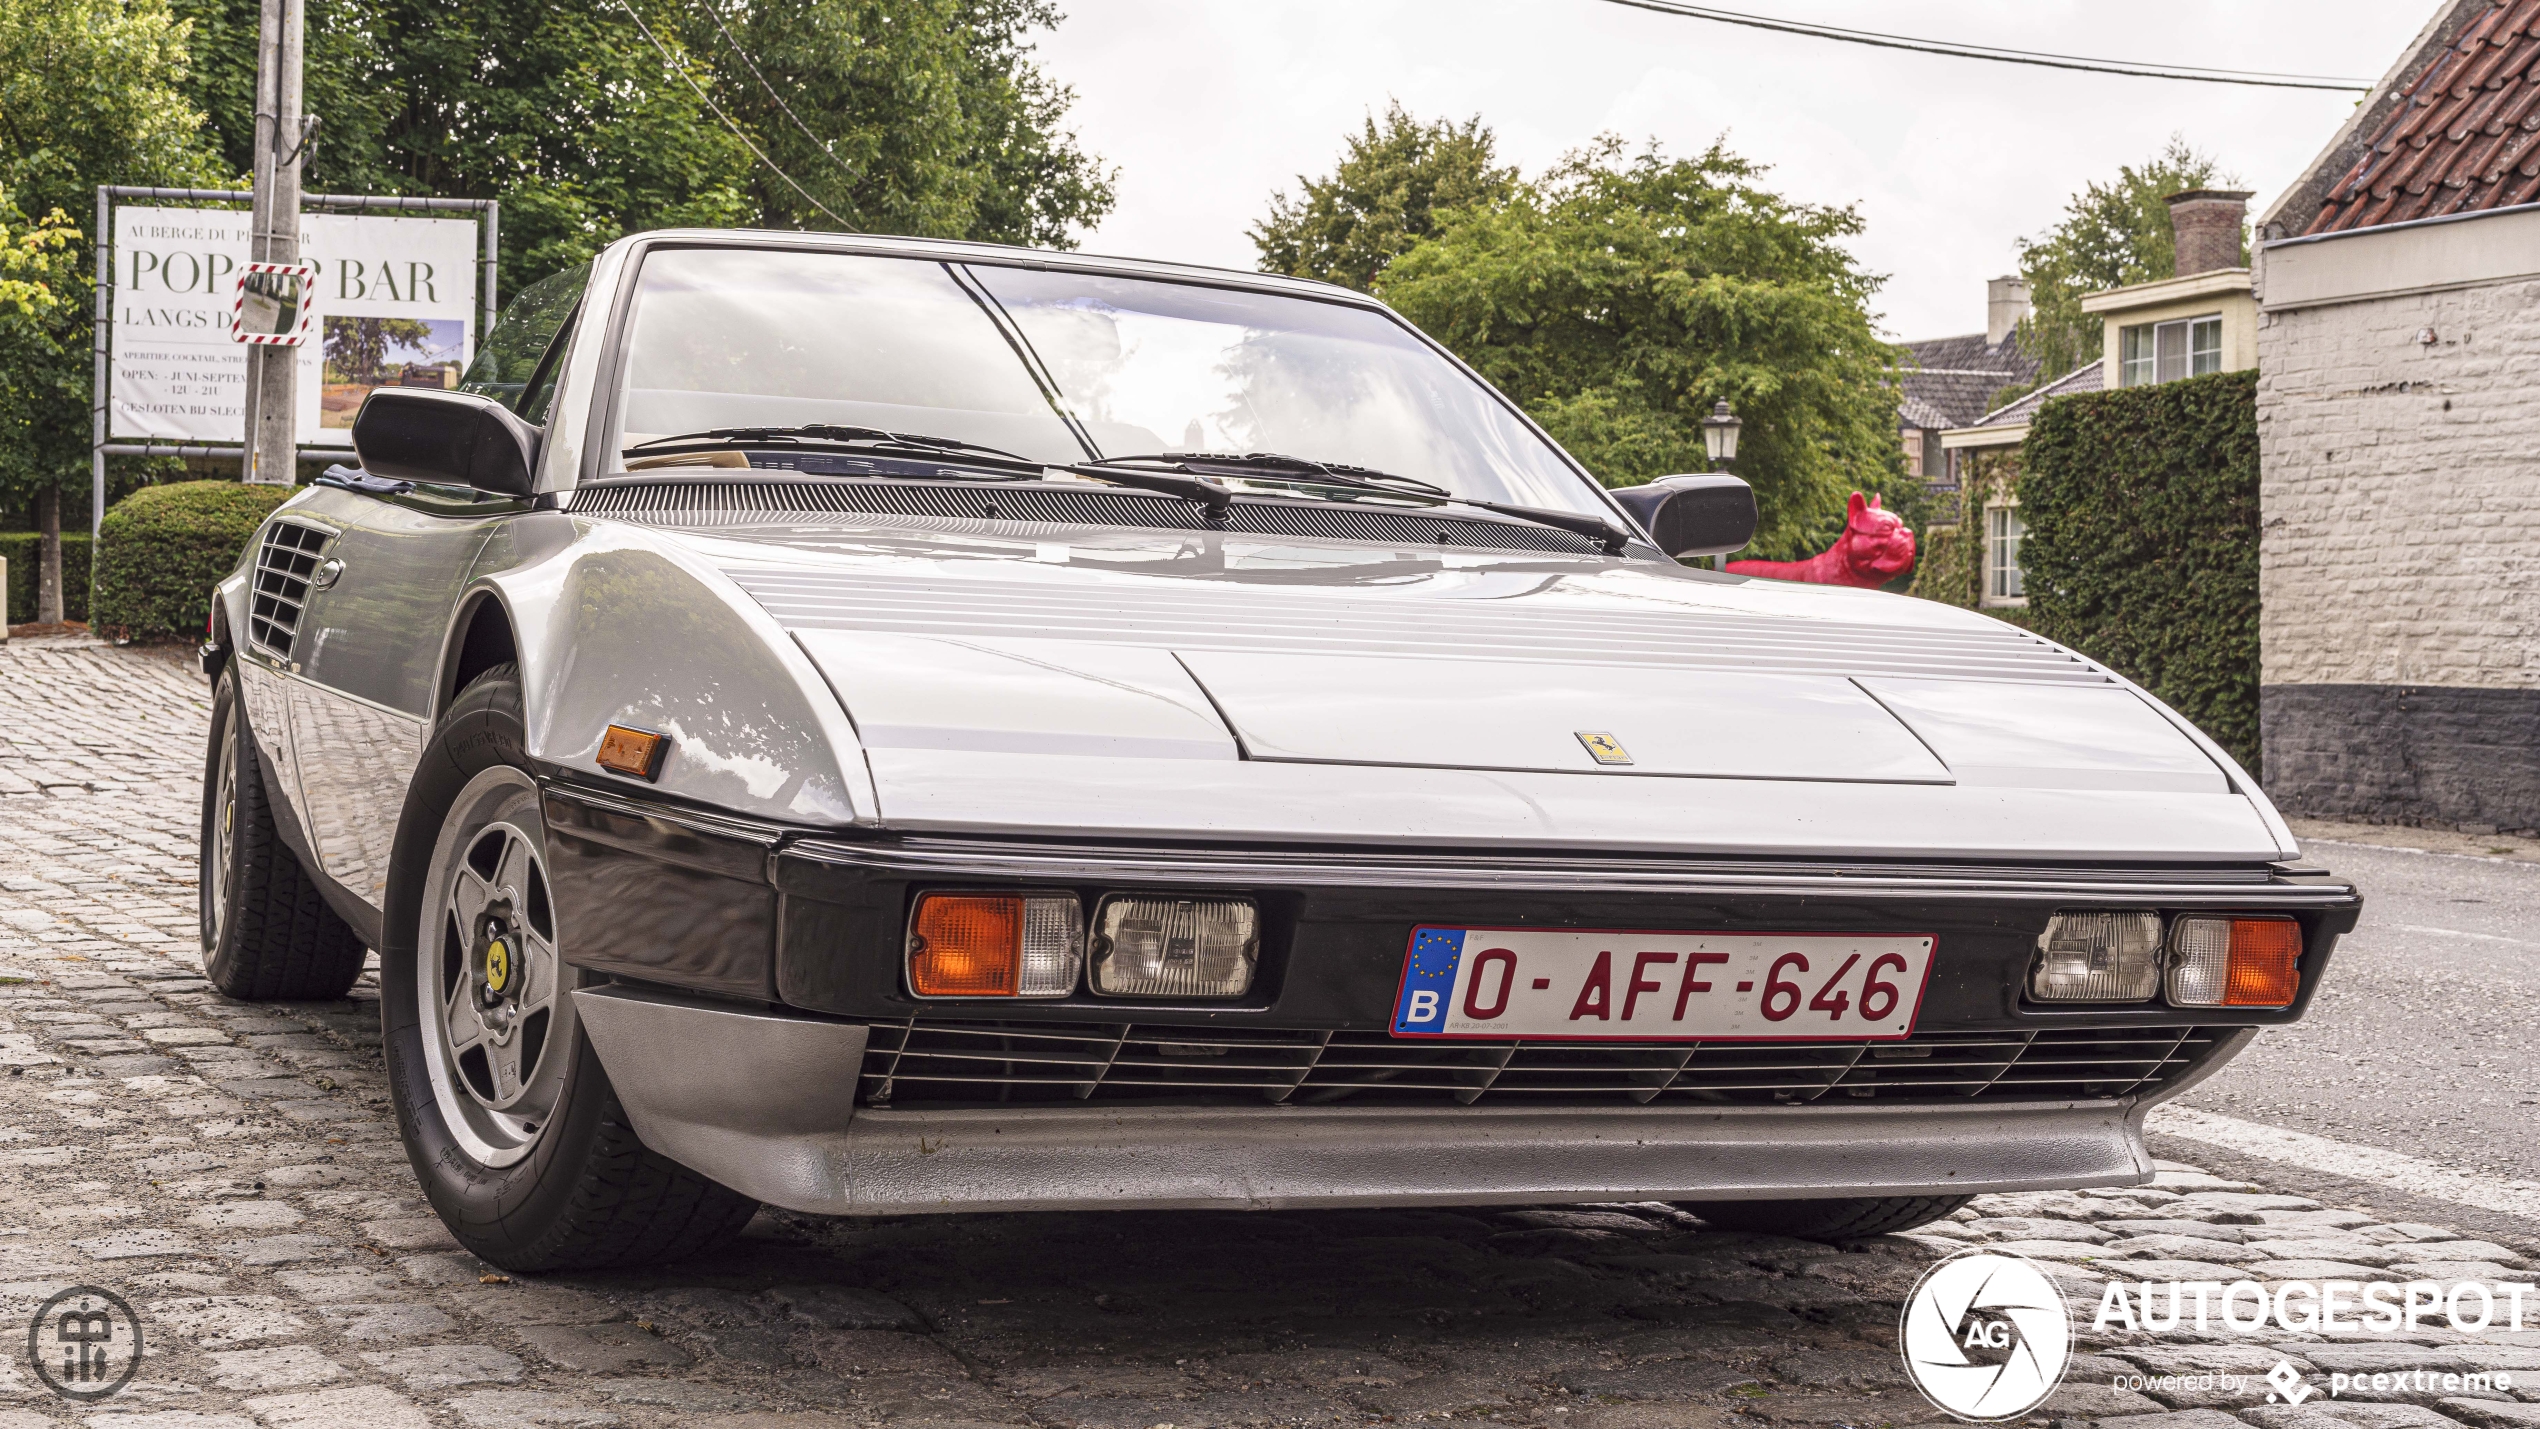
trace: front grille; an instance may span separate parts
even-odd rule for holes
[[[1903,1042],[1612,1044],[1561,1042],[1428,1042],[1396,1040],[1383,1033],[1133,1024],[914,1020],[872,1026],[858,1097],[867,1106],[1099,1101],[1400,1105],[1801,1104],[1822,1101],[2001,1101],[2115,1097],[2156,1086],[2198,1063],[2232,1029],[2191,1027],[1921,1033]]]

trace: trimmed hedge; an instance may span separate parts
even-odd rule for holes
[[[130,639],[163,636],[199,638],[206,625],[212,588],[235,568],[250,537],[264,517],[294,493],[296,488],[223,481],[194,481],[142,488],[112,507],[103,518],[96,560],[92,626],[100,632]]]
[[[8,563],[4,623],[13,625],[34,622],[38,597],[40,534],[33,532],[0,532],[0,559]],[[87,619],[90,593],[90,536],[66,532],[61,536],[65,619],[82,622]]]
[[[2026,532],[2021,550],[2032,628],[2118,670],[2191,719],[2259,778],[2259,447],[2255,415],[2256,372],[2244,371],[2053,400],[2040,409],[2023,446],[2018,491]]]

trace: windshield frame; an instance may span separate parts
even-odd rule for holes
[[[883,257],[942,265],[967,293],[973,285],[959,273],[964,267],[993,267],[1138,280],[1251,293],[1333,305],[1378,314],[1455,371],[1552,453],[1621,529],[1639,537],[1640,526],[1593,475],[1526,412],[1459,357],[1378,300],[1343,288],[1307,280],[1157,262],[941,240],[876,238],[872,236],[673,232],[633,237],[614,284],[586,431],[594,438],[582,450],[576,484],[625,474],[622,454],[610,448],[617,438],[629,333],[645,263],[656,253],[678,250],[738,250]],[[1026,343],[1014,355],[1032,381],[1047,394],[1049,381]],[[1012,344],[1009,319],[991,302],[983,307],[998,334]]]

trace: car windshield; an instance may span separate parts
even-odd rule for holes
[[[984,444],[1053,465],[1169,452],[1229,456],[1263,452],[1373,469],[1434,484],[1459,497],[1598,514],[1605,510],[1587,481],[1490,391],[1386,314],[1350,305],[1172,282],[880,256],[700,248],[654,251],[644,262],[631,312],[614,449],[722,428],[865,427]]]

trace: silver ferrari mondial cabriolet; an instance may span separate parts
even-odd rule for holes
[[[203,826],[202,929],[212,979],[239,997],[340,996],[377,950],[387,1067],[410,1160],[437,1212],[470,1250],[521,1270],[693,1254],[767,1204],[815,1213],[1675,1201],[1722,1225],[1828,1237],[1920,1225],[1982,1191],[2136,1183],[2151,1175],[2142,1117],[2309,1003],[2358,895],[2311,866],[2248,774],[2183,719],[2092,660],[1979,614],[1891,595],[1751,579],[1679,563],[1746,544],[1756,517],[1743,483],[1703,474],[1609,492],[1477,375],[1369,298],[1274,277],[974,245],[829,236],[660,231],[521,293],[457,390],[381,387],[353,427],[358,454],[276,511],[219,588],[204,662],[216,685]]]

